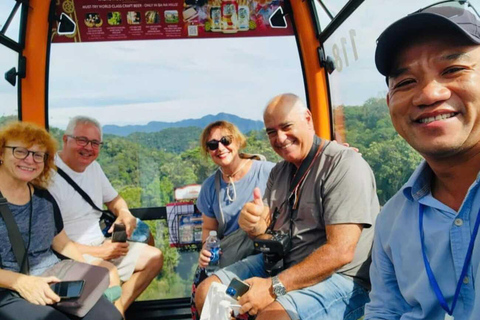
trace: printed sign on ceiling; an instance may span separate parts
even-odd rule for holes
[[[293,29],[289,15],[285,16],[287,24],[286,28],[274,28],[270,26],[269,20],[271,15],[281,6],[285,13],[284,0],[57,0],[56,12],[58,16],[63,12],[70,16],[77,26],[75,34],[67,36],[57,34],[56,30],[52,30],[52,42],[78,42],[165,39],[200,38],[241,37],[276,36],[293,35]]]

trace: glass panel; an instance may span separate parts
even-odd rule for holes
[[[12,50],[0,44],[0,72],[1,76],[0,81],[0,125],[6,122],[4,121],[17,120],[18,118],[17,87],[13,86],[5,80],[4,75],[7,71],[14,67],[17,67],[18,61],[18,54]]]
[[[395,20],[432,3],[432,0],[407,0],[399,2],[394,2],[386,0],[370,0],[364,2],[335,32],[325,43],[324,47],[328,55],[332,57],[336,65],[336,69],[329,77],[331,97],[334,112],[335,134],[337,140],[347,141],[352,145],[357,147],[373,169],[377,180],[378,195],[382,204],[386,202],[406,181],[422,158],[402,139],[398,136],[391,123],[385,99],[387,91],[385,80],[377,71],[374,63],[375,41],[383,30]],[[470,1],[477,9],[480,5],[480,0]]]
[[[262,112],[269,99],[280,93],[291,92],[306,100],[301,69],[295,37],[276,37],[172,40],[74,43],[52,45],[50,67],[49,124],[59,139],[70,118],[80,114],[93,116],[103,124],[105,144],[98,160],[113,185],[127,201],[130,207],[144,207],[163,206],[174,201],[174,188],[191,184],[201,184],[215,169],[214,164],[201,155],[198,140],[202,128],[214,120],[223,119],[235,122],[248,137],[246,152],[263,153],[271,162],[279,159],[270,147],[263,129]],[[189,296],[198,253],[194,246],[180,250],[169,246],[169,230],[165,221],[148,221],[158,246],[165,254],[164,270],[140,298],[148,300]]]
[[[5,35],[11,39],[18,42],[19,36],[19,27],[21,11],[21,5],[17,11],[6,32]],[[6,22],[15,5],[16,1],[14,0],[5,0],[0,2],[0,30],[2,29]]]
[[[331,21],[330,17],[324,9],[327,9],[331,16],[335,18],[342,8],[347,4],[348,0],[337,0],[333,1],[329,0],[314,0],[314,7],[318,16],[318,20],[320,24],[322,30],[324,30]]]
[[[350,0],[318,0],[315,2],[322,2],[328,10],[332,15],[334,18],[341,10],[349,1]]]
[[[317,18],[319,22],[321,28],[320,31],[325,29],[325,28],[331,21],[330,17],[329,16],[324,9],[320,4],[320,1],[313,1],[314,3],[314,9],[315,9],[317,14]],[[330,12],[330,13],[334,14],[331,12]]]
[[[4,25],[11,12],[15,5],[16,1],[14,0],[5,0],[1,2],[0,3],[0,29],[3,28]]]

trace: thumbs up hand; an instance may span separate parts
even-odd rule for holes
[[[260,188],[256,187],[253,192],[253,198],[254,198],[253,202],[258,208],[262,208],[263,210],[264,204],[262,198],[261,192]]]
[[[267,219],[269,211],[268,207],[264,205],[260,189],[258,187],[254,189],[253,196],[253,201],[245,204],[240,213],[238,222],[240,227],[251,236],[256,236],[264,233],[267,227],[265,219]]]

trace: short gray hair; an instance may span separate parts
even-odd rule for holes
[[[70,120],[68,124],[64,134],[67,135],[73,135],[74,130],[78,124],[89,124],[93,125],[99,129],[101,137],[101,140],[103,140],[103,134],[102,129],[100,124],[96,119],[86,116],[76,116],[71,119]]]

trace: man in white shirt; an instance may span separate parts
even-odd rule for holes
[[[102,213],[95,209],[59,174],[55,174],[49,190],[59,205],[67,234],[75,243],[88,262],[98,264],[99,259],[111,262],[117,267],[120,278],[123,283],[121,296],[119,300],[124,310],[140,295],[160,271],[163,264],[163,255],[159,249],[142,243],[130,242],[114,242],[105,238],[98,224]],[[87,193],[98,208],[102,208],[104,204],[116,215],[115,223],[121,223],[125,225],[128,237],[132,234],[136,226],[136,218],[131,214],[125,201],[112,186],[99,164],[95,161],[99,154],[102,143],[102,133],[100,124],[94,119],[83,116],[78,116],[71,119],[63,136],[63,149],[55,156],[55,164],[76,182],[80,188]]]

